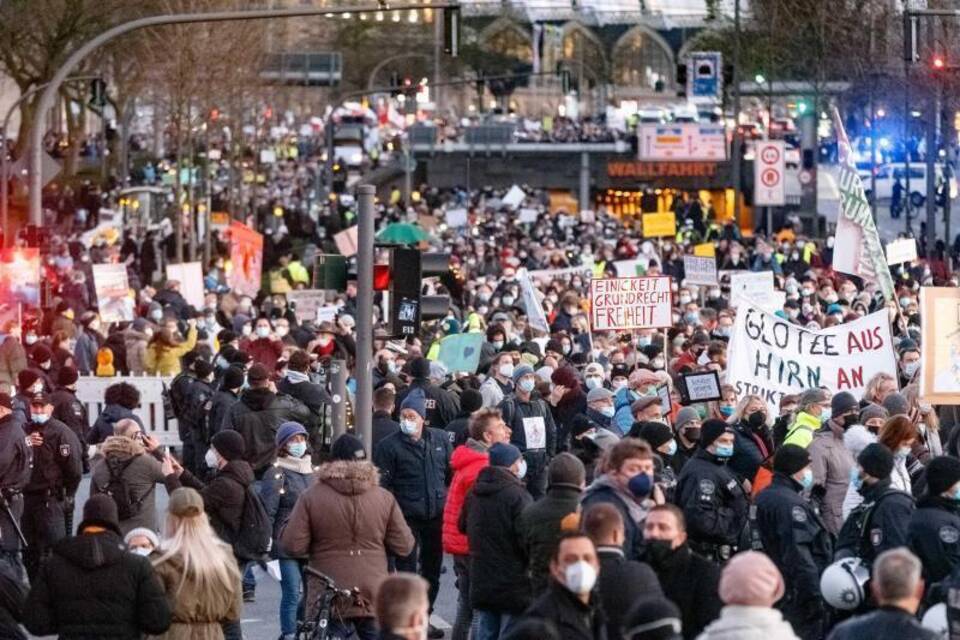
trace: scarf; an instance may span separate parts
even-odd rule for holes
[[[282,456],[277,459],[275,463],[278,468],[302,474],[311,474],[315,470],[309,456],[305,456],[300,458],[296,458],[289,456]]]
[[[286,373],[286,377],[291,383],[296,384],[304,382],[308,382],[310,378],[308,374],[288,369]]]

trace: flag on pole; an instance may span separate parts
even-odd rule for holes
[[[536,290],[526,269],[521,269],[518,275],[521,290],[521,294],[530,327],[546,334],[550,333],[549,325]]]
[[[834,108],[833,116],[838,140],[839,162],[838,184],[840,196],[840,212],[837,223],[832,267],[837,271],[857,276],[876,283],[888,301],[894,299],[894,283],[887,264],[872,213],[859,175],[856,168],[851,147],[845,132],[838,110]]]

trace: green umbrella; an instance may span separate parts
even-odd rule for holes
[[[429,234],[417,224],[411,223],[391,223],[384,228],[377,234],[376,239],[381,242],[401,244],[415,244],[429,239]]]

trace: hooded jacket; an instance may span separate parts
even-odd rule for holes
[[[85,534],[64,539],[54,547],[52,556],[40,567],[24,607],[24,624],[33,635],[56,635],[65,640],[139,639],[143,633],[160,634],[168,629],[171,619],[170,608],[160,583],[148,559],[124,551],[120,537],[113,531],[108,530],[101,533]]]
[[[208,515],[211,525],[219,537],[226,542],[232,544],[241,523],[246,488],[254,483],[254,474],[249,464],[242,460],[234,460],[226,463],[209,482],[205,483],[196,478],[187,470],[183,470],[179,477],[173,474],[166,476],[165,484],[169,493],[182,486],[190,487],[199,491],[204,502],[204,510]]]
[[[799,640],[789,623],[783,619],[781,612],[773,608],[754,606],[742,606],[728,605],[723,608],[718,619],[711,623],[698,638],[698,640]]]
[[[134,528],[142,527],[158,531],[155,499],[156,493],[156,484],[164,482],[165,478],[162,472],[160,462],[146,451],[144,447],[139,441],[121,436],[109,436],[99,448],[101,456],[94,461],[91,476],[91,494],[106,493],[110,480],[110,463],[122,468],[121,476],[129,488],[131,505],[139,504],[136,514],[126,520],[120,520],[121,532],[125,534]]]
[[[122,419],[131,419],[139,424],[142,432],[144,429],[143,424],[139,417],[131,410],[119,404],[107,404],[96,420],[93,426],[87,434],[87,439],[85,444],[99,444],[109,437],[113,435],[114,425]]]
[[[308,408],[297,400],[289,396],[275,394],[267,388],[251,388],[244,392],[237,403],[230,407],[219,430],[230,429],[236,430],[243,437],[245,445],[245,458],[253,468],[258,480],[277,457],[275,441],[276,431],[280,424],[289,421],[294,421],[303,424],[309,432],[312,424],[312,415]]]
[[[334,461],[321,466],[316,473],[316,482],[305,491],[297,502],[280,538],[281,552],[293,557],[308,557],[311,567],[329,576],[341,587],[358,587],[362,599],[343,614],[346,618],[374,616],[376,591],[388,574],[387,553],[404,558],[414,549],[414,538],[392,494],[379,486],[379,473],[372,463],[365,461]],[[308,617],[314,614],[317,583],[308,573]]]
[[[466,555],[470,552],[468,537],[460,531],[458,525],[460,514],[467,496],[474,484],[480,471],[489,464],[489,456],[486,445],[470,438],[467,443],[456,448],[451,456],[450,465],[453,471],[453,477],[448,492],[443,515],[442,539],[443,549],[447,554]]]

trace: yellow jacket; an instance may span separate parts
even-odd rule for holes
[[[793,444],[805,448],[809,446],[813,439],[814,434],[821,426],[821,422],[819,418],[810,414],[801,411],[796,416],[789,428],[783,444]]]
[[[175,347],[162,347],[155,342],[148,345],[145,353],[144,364],[145,372],[150,375],[171,376],[178,375],[181,371],[180,359],[196,346],[198,333],[196,327],[191,327],[184,342]]]

